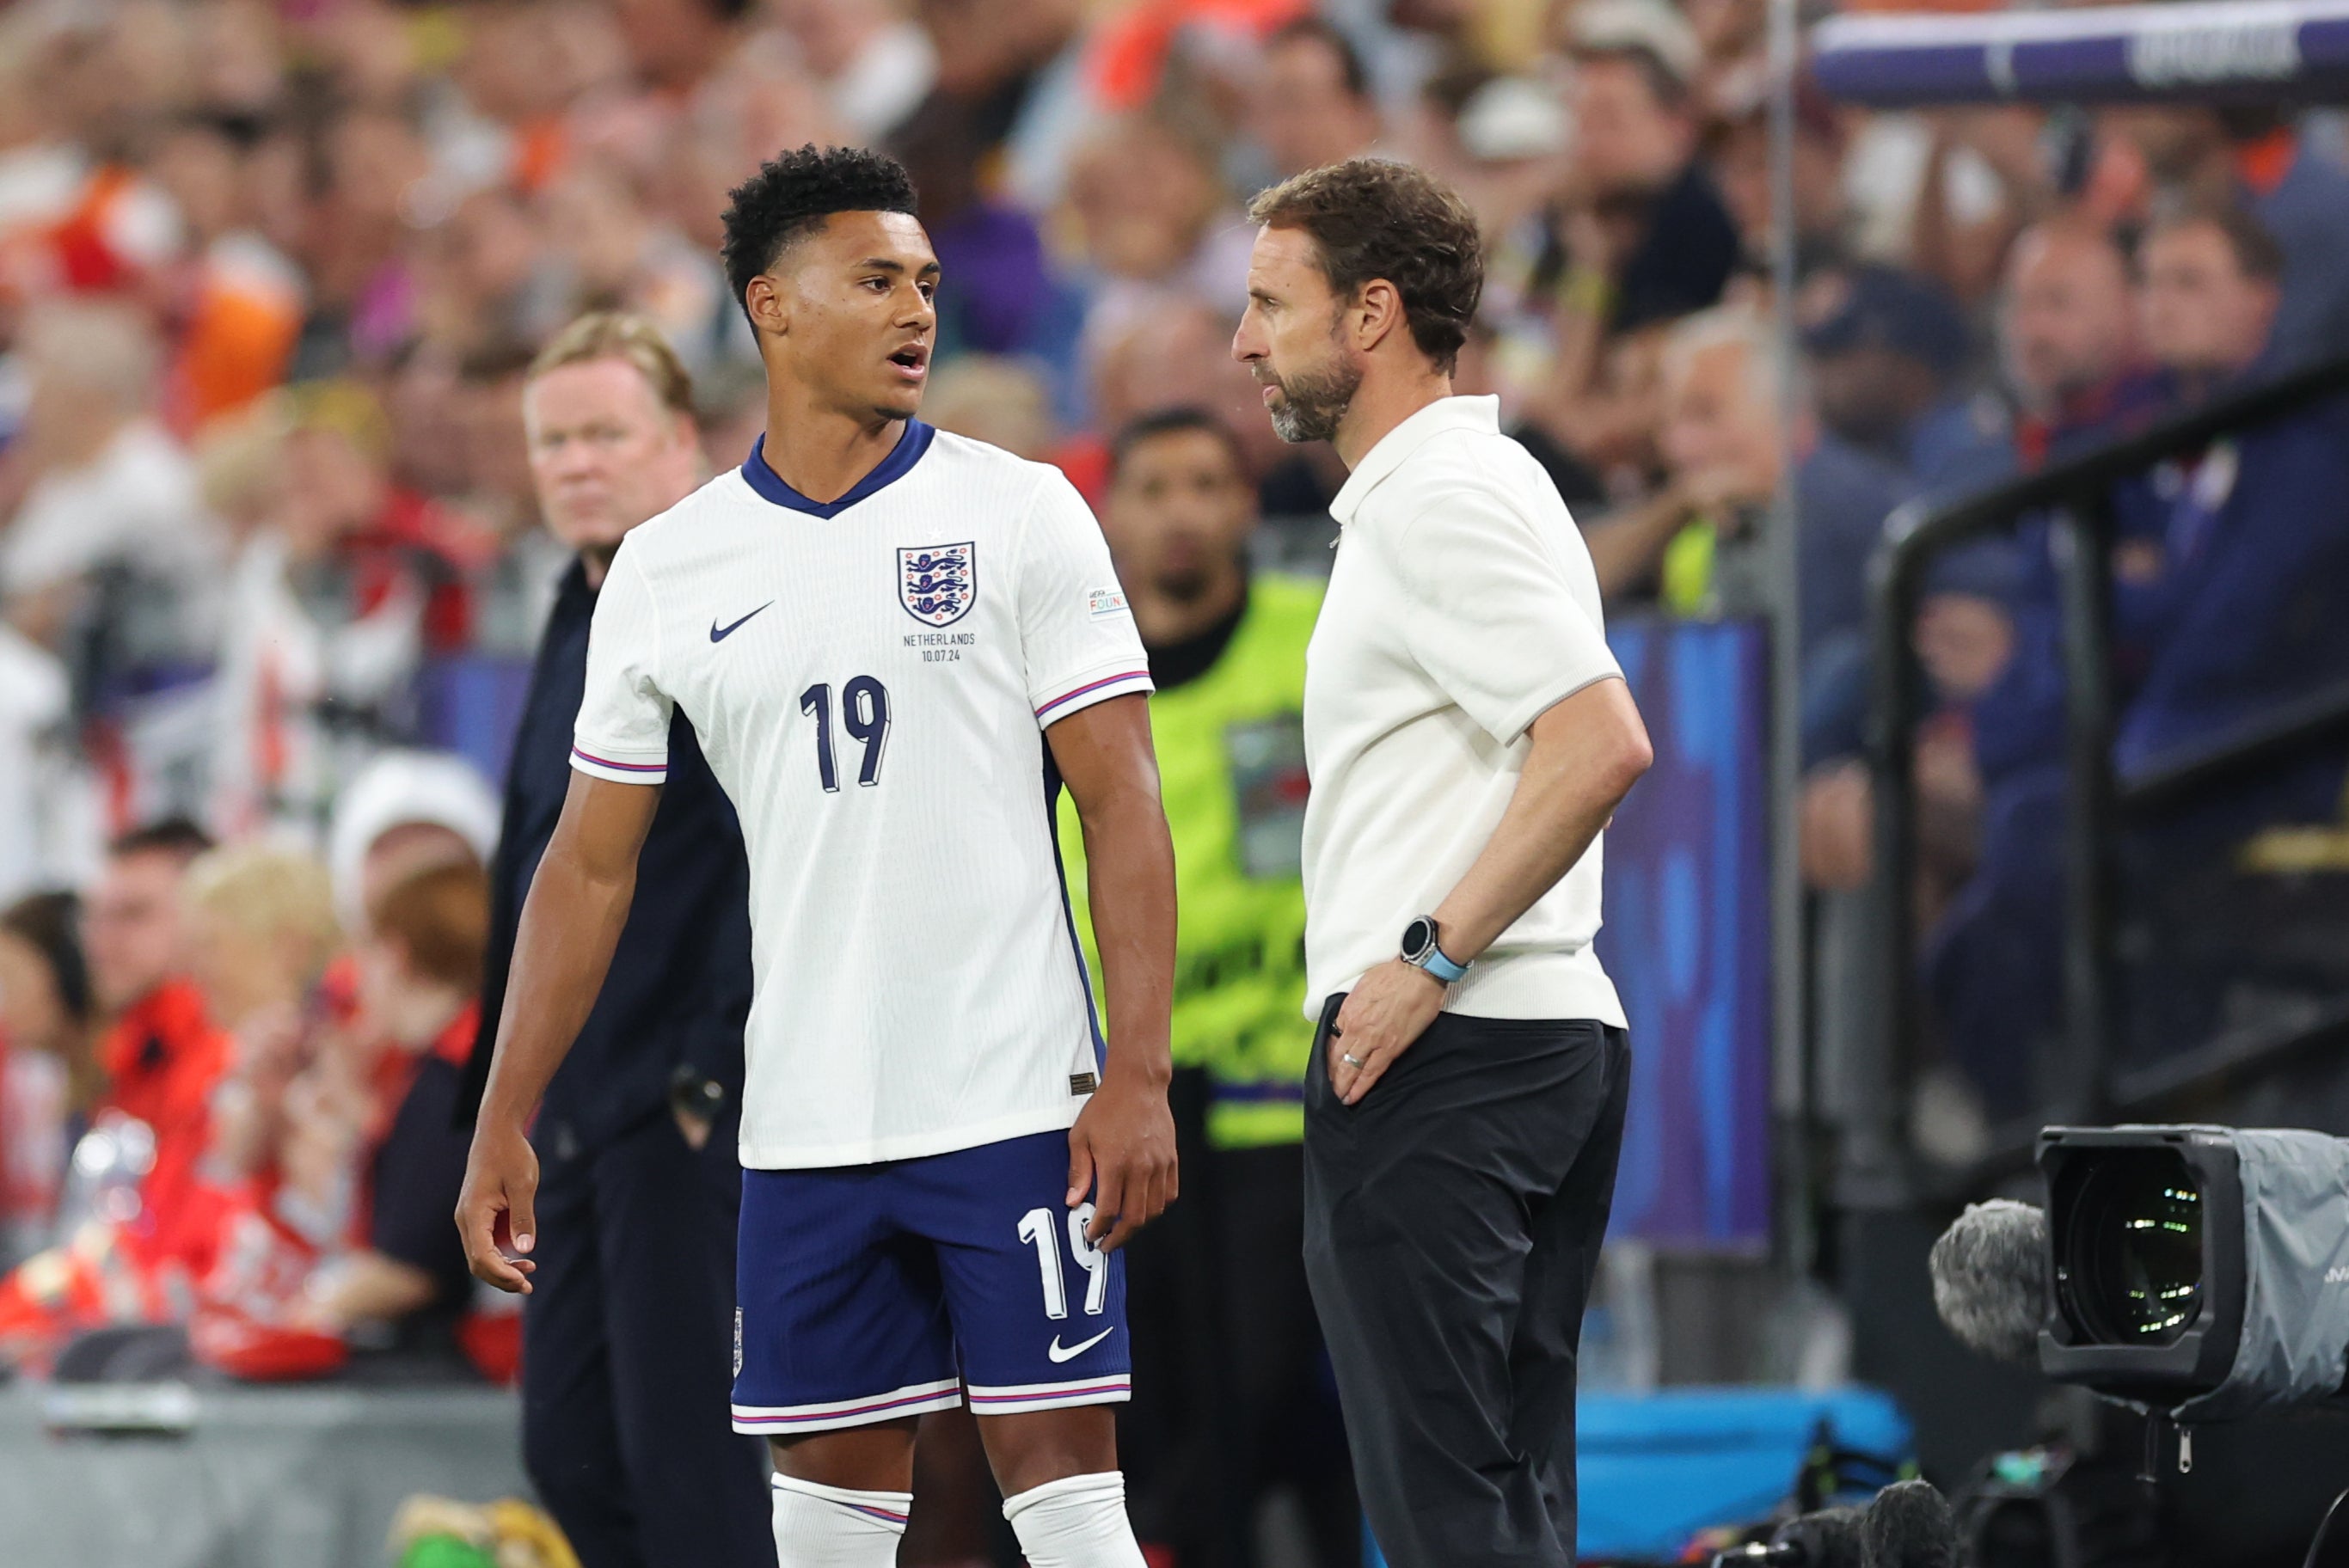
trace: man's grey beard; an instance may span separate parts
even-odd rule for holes
[[[1276,383],[1284,397],[1281,404],[1270,410],[1274,430],[1284,442],[1295,444],[1332,439],[1362,380],[1361,370],[1340,358],[1328,371],[1302,372]]]

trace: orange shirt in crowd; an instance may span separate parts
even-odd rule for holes
[[[306,305],[301,277],[268,247],[241,235],[220,240],[189,268],[184,297],[188,313],[180,323],[164,392],[164,411],[170,426],[185,438],[211,419],[239,409],[282,383],[298,336]]]

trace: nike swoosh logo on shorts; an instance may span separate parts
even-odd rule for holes
[[[1063,1363],[1072,1359],[1096,1345],[1114,1332],[1113,1326],[1072,1346],[1062,1347],[1057,1333],[1047,1351],[1050,1358],[1054,1363]]]
[[[770,601],[730,624],[720,629],[713,619],[709,635],[712,644],[720,642],[766,608],[771,607],[773,602]]]

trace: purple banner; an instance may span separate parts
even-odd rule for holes
[[[1766,1243],[1770,1225],[1771,959],[1768,872],[1766,634],[1760,624],[1630,621],[1609,626],[1609,638],[1651,733],[1656,762],[1623,804],[1605,839],[1605,926],[1596,944],[1626,1008],[1635,1069],[1611,1233],[1681,1248],[1750,1249]]]
[[[2222,3],[2117,5],[1950,15],[1847,15],[1822,21],[1811,34],[1814,73],[1824,91],[1845,100],[1880,106],[1965,102],[2233,101],[2334,100],[2349,94],[2349,0],[2226,0]]]

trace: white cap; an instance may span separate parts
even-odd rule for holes
[[[1475,90],[1458,114],[1457,129],[1463,148],[1479,161],[1496,162],[1547,156],[1564,150],[1572,131],[1569,119],[1557,95],[1545,84],[1526,77],[1507,76],[1492,78]]]
[[[1571,45],[1577,48],[1599,52],[1640,49],[1650,53],[1682,85],[1693,81],[1702,63],[1702,48],[1692,26],[1677,8],[1660,0],[1588,0],[1575,10],[1569,26]]]
[[[386,833],[403,825],[429,824],[446,828],[465,840],[486,867],[496,844],[502,820],[501,802],[476,768],[454,753],[396,749],[379,754],[364,768],[336,801],[329,833],[328,861],[338,915],[349,931],[365,928],[361,872],[369,850]]]

